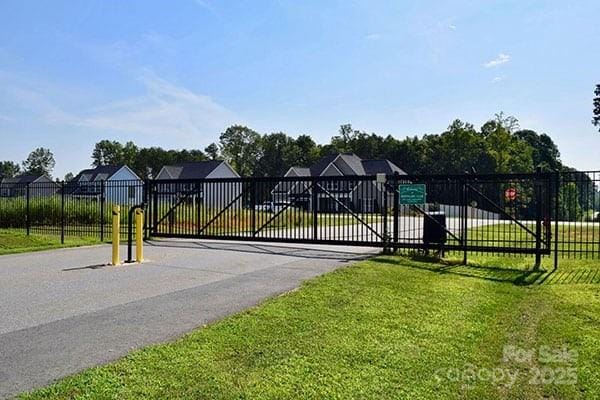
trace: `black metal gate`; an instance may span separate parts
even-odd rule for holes
[[[189,180],[156,180],[148,182],[146,194],[148,205],[148,236],[354,245],[451,251],[508,253],[549,254],[551,249],[551,223],[556,193],[553,183],[554,174],[535,173],[500,175],[446,175],[424,176],[401,175],[383,176],[254,178]],[[414,204],[405,203],[399,190],[421,187],[426,191],[424,199]]]

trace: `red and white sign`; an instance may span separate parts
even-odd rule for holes
[[[505,190],[505,198],[510,201],[512,201],[516,199],[517,197],[517,190],[514,188],[509,188]]]

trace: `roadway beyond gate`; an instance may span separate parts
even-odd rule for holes
[[[538,173],[529,174],[461,175],[435,175],[347,176],[178,180],[155,180],[148,183],[146,192],[149,220],[147,231],[148,237],[166,237],[347,245],[465,252],[483,252],[535,254],[537,265],[541,256],[550,254],[552,240],[551,223],[557,213],[558,193],[555,173]]]

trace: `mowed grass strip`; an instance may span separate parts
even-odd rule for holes
[[[592,398],[600,397],[600,382],[597,371],[600,364],[600,297],[597,285],[527,285],[530,274],[517,265],[499,274],[480,273],[486,271],[502,270],[502,259],[494,258],[485,263],[463,267],[392,256],[381,256],[308,281],[298,290],[268,301],[258,307],[197,330],[173,343],[148,347],[107,366],[92,368],[22,398],[101,398],[128,399],[149,398],[280,399],[284,398],[405,399]],[[579,353],[573,365],[577,374],[575,384],[532,383],[532,369],[541,367],[535,360],[503,362],[502,358],[505,345],[537,350],[544,345],[556,347],[568,346]],[[517,375],[513,386],[508,381],[494,382],[489,379],[455,374],[470,370],[489,371],[497,368],[508,369]],[[540,274],[531,279],[542,281]]]
[[[72,247],[97,244],[101,241],[92,238],[74,237],[69,237],[65,238],[65,243],[61,245],[59,236],[49,236],[32,234],[27,236],[23,230],[11,229],[0,229],[0,255],[52,249],[67,247]]]

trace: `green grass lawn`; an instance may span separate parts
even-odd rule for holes
[[[101,243],[98,240],[90,238],[69,237],[65,238],[65,243],[61,245],[59,236],[31,235],[27,236],[23,230],[11,229],[0,229],[0,255],[52,249],[67,247],[71,247],[95,244]]]
[[[600,264],[569,260],[562,262],[559,272],[530,272],[531,258],[471,257],[473,264],[461,266],[452,259],[439,263],[426,259],[380,256],[307,282],[298,290],[268,301],[260,306],[195,331],[173,343],[149,347],[103,367],[93,368],[22,398],[102,398],[127,399],[150,398],[280,399],[284,398],[461,399],[509,398],[516,399],[571,399],[600,397]],[[577,351],[562,363],[527,355],[526,351],[561,350]],[[521,350],[520,359],[512,353],[503,361],[506,346]],[[584,274],[585,278],[578,280],[568,278]]]

